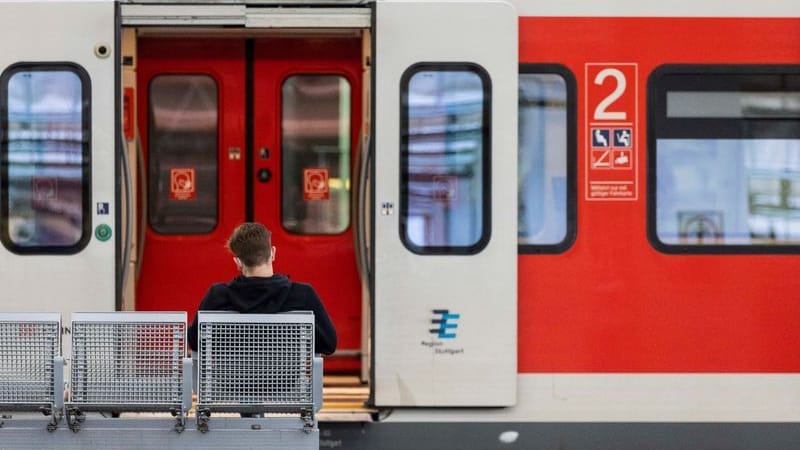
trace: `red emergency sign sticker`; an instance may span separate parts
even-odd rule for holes
[[[329,176],[327,168],[308,168],[303,170],[304,176],[304,200],[329,200]]]
[[[196,194],[195,169],[191,168],[174,168],[170,170],[170,177],[171,181],[170,186],[170,200],[196,200]]]
[[[454,204],[457,198],[457,177],[450,175],[436,175],[432,177],[433,189],[433,198],[443,204],[450,205]]]
[[[31,178],[32,192],[31,202],[33,210],[48,210],[51,204],[58,201],[58,179],[50,177],[37,177],[35,176]]]

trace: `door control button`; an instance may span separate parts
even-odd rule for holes
[[[112,235],[112,231],[110,226],[106,224],[101,224],[96,227],[95,232],[95,236],[99,241],[104,242],[110,239]]]
[[[272,175],[270,170],[265,168],[263,168],[258,171],[257,176],[259,182],[265,183],[270,181]]]

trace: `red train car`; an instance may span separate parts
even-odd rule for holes
[[[267,224],[277,248],[276,271],[315,285],[339,331],[339,350],[324,362],[327,378],[322,446],[354,448],[789,448],[800,431],[799,281],[800,223],[800,16],[793,2],[674,2],[670,4],[505,1],[307,1],[295,2],[88,2],[3,4],[3,55],[0,59],[0,204],[1,310],[175,310],[193,313],[208,286],[237,275],[223,242],[235,226],[247,220]],[[35,25],[52,31],[26,39]]]

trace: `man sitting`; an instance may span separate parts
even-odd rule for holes
[[[336,331],[320,299],[314,289],[308,284],[291,282],[286,276],[274,273],[273,266],[276,249],[271,243],[271,232],[260,223],[243,223],[234,230],[227,243],[227,247],[234,255],[233,259],[241,274],[228,283],[218,283],[211,286],[199,305],[198,311],[236,311],[242,313],[273,313],[302,310],[313,311],[315,319],[315,347],[317,353],[330,354],[335,351],[337,343]],[[196,314],[188,332],[189,346],[196,351],[198,346],[198,322]]]

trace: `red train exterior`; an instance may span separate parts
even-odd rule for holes
[[[224,241],[241,221],[261,221],[273,231],[277,271],[315,286],[339,331],[339,351],[325,362],[326,374],[342,376],[362,390],[354,410],[323,420],[322,446],[362,448],[479,448],[790,448],[800,435],[800,143],[800,11],[793,2],[679,1],[668,4],[515,1],[326,1],[183,3],[145,1],[86,8],[67,23],[28,5],[25,18],[76,40],[60,46],[43,38],[0,57],[0,155],[0,281],[9,287],[0,310],[19,310],[18,294],[32,290],[30,310],[121,310],[194,312],[209,285],[238,275]],[[30,232],[44,203],[34,201],[38,180],[11,153],[13,114],[15,75],[30,72],[65,72],[81,100],[78,177],[63,184],[78,212],[48,211],[59,225],[80,238],[66,246]],[[522,137],[528,132],[545,142],[559,134],[561,144],[542,143],[542,160],[552,157],[561,172],[542,182],[542,191],[557,190],[560,202],[526,195],[524,170],[535,150]],[[558,239],[535,243],[522,236],[526,207],[564,224]],[[526,95],[523,77],[560,79],[560,96]],[[74,30],[96,8],[96,31],[85,43]],[[557,118],[534,123],[526,107],[559,110]],[[0,16],[0,37],[11,37],[12,20]],[[126,177],[140,183],[127,206]]]
[[[572,248],[558,255],[519,255],[519,372],[708,373],[786,373],[800,370],[800,359],[791,349],[799,345],[797,329],[800,307],[794,300],[800,286],[797,256],[781,254],[663,254],[648,241],[647,225],[648,129],[648,78],[653,71],[666,64],[786,65],[800,61],[800,26],[796,18],[762,18],[520,17],[520,63],[551,62],[561,64],[574,74],[577,82],[577,198],[578,210],[577,237]],[[586,90],[591,81],[585,78],[585,65],[596,62],[634,63],[637,67],[638,161],[638,201],[612,202],[587,200],[588,152]]]

